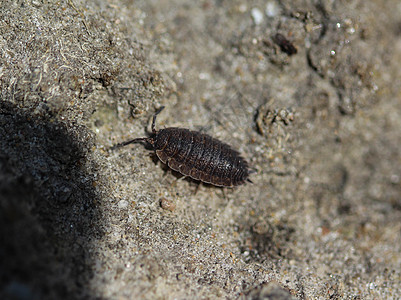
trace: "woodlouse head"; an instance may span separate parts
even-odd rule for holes
[[[169,139],[169,135],[167,131],[162,129],[152,134],[151,141],[148,142],[151,143],[155,151],[156,150],[162,150],[167,144]]]

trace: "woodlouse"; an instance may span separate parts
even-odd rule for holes
[[[245,159],[240,156],[239,152],[235,151],[228,145],[206,134],[196,131],[192,131],[188,129],[172,127],[163,129],[157,131],[155,128],[156,117],[165,107],[161,107],[153,116],[151,137],[137,138],[117,145],[117,147],[124,146],[132,143],[145,142],[151,144],[158,157],[163,163],[167,164],[170,168],[194,179],[217,186],[226,187],[234,187],[242,184],[246,181],[251,182],[248,177],[251,172]]]

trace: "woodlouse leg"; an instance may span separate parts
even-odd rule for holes
[[[222,194],[224,199],[227,200],[228,200],[226,193],[226,188],[222,187],[224,188],[221,188]]]
[[[180,181],[181,181],[186,178],[188,177],[184,175],[180,177],[175,179],[171,185],[173,186],[177,186],[175,185]],[[166,173],[167,175],[167,172]]]
[[[195,196],[199,190],[201,185],[203,184],[201,183],[203,182],[199,181],[193,194]]]
[[[181,177],[176,179],[176,182],[181,181],[186,178],[188,177],[185,175],[184,175]]]
[[[182,177],[178,178],[177,178],[171,183],[171,187],[176,187],[178,182],[183,180],[184,179],[188,177],[184,175]],[[167,172],[166,173],[167,175]]]

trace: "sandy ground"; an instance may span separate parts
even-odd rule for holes
[[[39,1],[3,1],[0,10],[0,179],[0,299],[188,299],[192,298],[293,299],[395,299],[401,294],[401,12],[401,5],[398,0],[356,1],[94,1],[90,4],[76,0],[51,3]],[[162,105],[167,106],[158,118],[156,127],[186,127],[209,134],[237,148],[257,172],[250,177],[253,182],[231,189],[223,189],[184,179],[157,160],[148,147],[138,144],[112,150],[113,144],[149,134],[152,114]]]

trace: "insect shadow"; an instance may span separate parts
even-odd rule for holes
[[[150,145],[152,150],[154,150],[157,157],[165,164],[173,170],[183,175],[204,183],[222,187],[233,187],[244,184],[246,182],[253,182],[249,179],[249,175],[254,172],[249,167],[247,161],[235,150],[228,145],[204,133],[183,128],[172,127],[156,130],[155,125],[157,116],[164,108],[164,106],[157,110],[153,117],[152,126],[152,132],[149,137],[136,138],[116,145],[113,149],[119,148],[134,143],[144,143]]]

